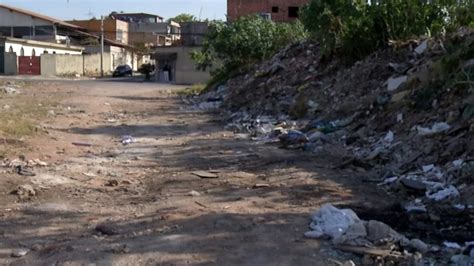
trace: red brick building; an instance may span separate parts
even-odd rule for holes
[[[227,4],[228,14],[228,20],[233,21],[242,16],[254,14],[270,14],[272,19],[277,22],[289,22],[294,20],[298,17],[299,9],[311,0],[228,0],[228,6]]]

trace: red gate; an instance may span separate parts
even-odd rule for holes
[[[41,64],[40,57],[38,56],[19,56],[18,59],[18,73],[21,75],[40,75],[41,73]]]

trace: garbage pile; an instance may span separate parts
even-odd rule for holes
[[[360,219],[355,212],[350,209],[339,209],[330,204],[326,204],[321,207],[319,211],[312,216],[312,220],[310,226],[311,231],[305,232],[305,237],[318,239],[321,238],[329,238],[336,247],[344,251],[349,251],[364,255],[365,264],[372,264],[377,260],[381,260],[382,265],[431,265],[436,262],[423,259],[423,255],[430,253],[445,257],[449,257],[455,265],[472,265],[474,262],[474,242],[467,242],[462,246],[456,243],[446,242],[441,246],[425,244],[421,239],[409,239],[396,231],[386,224],[376,220],[365,221]]]
[[[314,154],[334,158],[333,162],[339,162],[333,167],[358,169],[399,199],[419,230],[438,232],[448,240],[466,242],[474,240],[474,57],[474,32],[470,29],[461,29],[456,34],[445,39],[433,39],[415,40],[394,49],[381,50],[349,67],[341,60],[321,57],[318,44],[307,41],[294,44],[285,48],[268,61],[254,67],[250,72],[232,79],[218,89],[200,96],[200,103],[205,102],[204,107],[221,108],[229,120],[227,128],[236,132],[244,133],[255,140],[265,143],[280,143],[283,147],[301,149]]]

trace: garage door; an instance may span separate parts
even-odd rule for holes
[[[41,64],[40,57],[36,56],[19,56],[18,59],[18,73],[21,75],[40,75],[41,73]]]

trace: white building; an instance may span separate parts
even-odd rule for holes
[[[0,52],[16,53],[17,56],[39,56],[43,54],[52,54],[79,55],[83,53],[85,47],[61,44],[39,41],[6,37],[2,38],[0,36]]]

